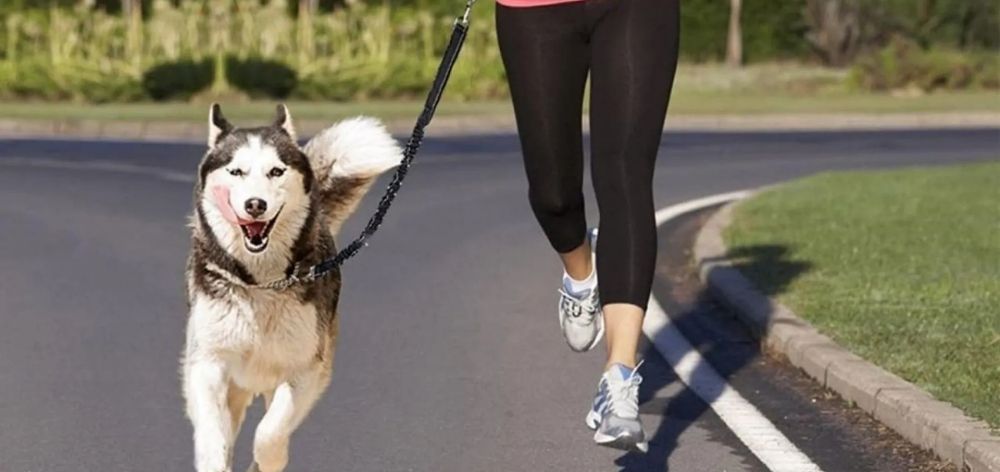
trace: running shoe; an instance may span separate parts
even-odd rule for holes
[[[637,372],[641,363],[632,369],[617,363],[602,375],[592,407],[585,420],[588,427],[595,430],[594,439],[597,444],[623,450],[636,450],[646,453],[648,449],[648,445],[639,416],[638,393],[642,378]]]
[[[577,352],[585,352],[591,350],[600,342],[604,332],[604,324],[597,284],[592,288],[578,293],[573,292],[568,283],[564,280],[563,287],[559,289],[560,297],[558,307],[559,323],[565,338],[571,349]],[[597,232],[595,228],[587,234],[591,242],[592,254],[592,259],[596,262],[593,251],[596,246]],[[596,263],[593,268],[596,272]]]

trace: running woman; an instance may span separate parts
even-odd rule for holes
[[[600,445],[644,451],[649,447],[638,414],[638,389],[641,382],[636,357],[641,328],[650,292],[657,249],[652,186],[654,167],[677,63],[679,36],[679,0],[497,0],[496,21],[499,44],[509,83],[529,186],[529,200],[535,216],[564,267],[557,310],[565,339],[574,351],[583,352],[595,348],[606,331],[608,356],[586,424],[595,431],[594,440]],[[599,231],[588,231],[584,212],[582,111],[588,73],[590,78],[591,173],[600,215]]]

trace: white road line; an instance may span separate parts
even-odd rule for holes
[[[773,472],[821,472],[820,468],[780,432],[765,416],[728,384],[709,362],[697,351],[672,322],[656,299],[651,295],[643,327],[645,333],[684,383],[714,410],[731,431]],[[692,211],[748,196],[752,192],[743,191],[717,195],[685,202],[662,209],[655,214],[658,227],[676,217]]]

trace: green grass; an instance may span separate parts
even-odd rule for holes
[[[671,115],[729,115],[804,114],[857,113],[864,114],[911,113],[990,112],[1000,112],[1000,94],[993,92],[945,92],[913,97],[898,97],[882,94],[835,92],[811,94],[762,92],[747,93],[737,92],[696,92],[686,93],[682,90],[677,90],[672,98]]]
[[[807,95],[728,91],[686,91],[677,89],[670,108],[671,116],[859,113],[978,112],[1000,112],[1000,95],[990,92],[943,93],[910,98],[901,98],[885,95],[834,93]],[[0,118],[44,120],[147,121],[203,121],[207,112],[208,104],[173,103],[87,104],[32,102],[0,102]],[[382,101],[347,103],[291,101],[289,105],[296,119],[324,121],[362,113],[378,116],[384,119],[414,119],[424,104],[419,101]],[[513,112],[508,101],[458,102],[445,101],[439,108],[439,116],[506,116]],[[227,116],[239,120],[265,120],[273,117],[275,101],[260,102],[224,103]]]
[[[775,296],[847,348],[996,427],[1000,427],[1000,199],[1000,162],[981,164],[897,171],[828,173],[776,187],[740,205],[726,237],[732,252],[742,259],[741,268],[764,291]]]
[[[207,118],[209,103],[138,103],[116,104],[78,104],[35,102],[0,103],[0,118],[117,121],[202,121]],[[424,102],[412,101],[380,101],[352,103],[305,102],[289,101],[288,105],[295,119],[325,121],[360,114],[368,114],[388,120],[397,119],[415,119],[422,109]],[[256,102],[222,102],[225,115],[233,120],[269,120],[274,117],[276,101]],[[441,104],[437,116],[459,115],[464,116],[492,116],[504,113],[512,113],[508,102],[490,102],[460,103]]]
[[[1000,93],[995,91],[945,92],[909,97],[851,91],[845,84],[846,71],[791,63],[765,63],[734,69],[719,64],[683,64],[679,67],[670,112],[672,116],[861,113],[980,112],[1000,112]],[[208,103],[141,103],[96,105],[79,103],[0,102],[0,118],[120,121],[204,121]],[[289,102],[293,115],[299,120],[326,121],[364,112],[387,119],[411,120],[418,114],[423,104],[420,100],[370,101],[353,103]],[[444,101],[439,108],[440,116],[508,116],[512,113],[509,101],[502,99],[477,102]],[[271,119],[274,108],[274,101],[248,102],[222,99],[227,115],[236,120],[257,121]]]

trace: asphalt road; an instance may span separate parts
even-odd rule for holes
[[[304,426],[294,435],[290,471],[446,471],[765,470],[752,454],[700,400],[689,395],[654,351],[647,354],[643,414],[654,440],[651,455],[639,457],[593,446],[583,422],[603,361],[603,353],[573,354],[562,341],[554,311],[558,266],[530,213],[515,137],[507,135],[435,139],[432,133],[400,198],[373,244],[345,269],[340,342],[332,386]],[[23,140],[0,143],[0,472],[190,471],[193,450],[177,381],[186,313],[182,286],[193,176],[203,148],[199,145]],[[770,184],[825,170],[947,164],[1000,158],[999,130],[923,131],[906,132],[788,133],[682,133],[665,135],[656,182],[658,206],[716,193]],[[891,470],[904,465],[869,440],[859,420],[818,406],[802,377],[747,350],[748,341],[720,315],[703,315],[661,280],[656,293],[701,350],[730,344],[746,353],[733,358],[728,349],[706,356],[800,448],[825,470]],[[694,229],[682,235],[662,233],[661,261],[683,261],[683,241]],[[237,445],[238,470],[245,468],[250,456],[250,429],[261,413],[257,405]],[[370,196],[341,239],[357,233],[374,204]]]

